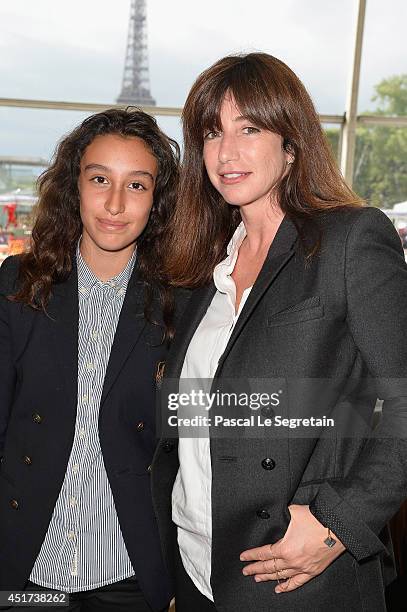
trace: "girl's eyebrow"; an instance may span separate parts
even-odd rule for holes
[[[101,164],[93,163],[89,164],[87,164],[84,169],[85,171],[90,170],[99,170],[107,172],[111,170],[110,168]],[[154,183],[154,177],[149,171],[143,170],[133,170],[128,173],[128,176],[137,176],[141,175],[144,176],[148,176]]]

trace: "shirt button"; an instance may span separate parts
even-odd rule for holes
[[[85,406],[88,402],[88,395],[84,394],[86,395],[83,395],[81,399],[83,404],[85,404]]]
[[[69,504],[72,508],[73,507],[77,504],[77,499],[73,496],[71,496],[69,500]]]
[[[70,530],[67,535],[67,536],[69,540],[73,540],[75,537],[75,532],[71,530]]]
[[[93,330],[91,335],[93,340],[97,340],[99,335],[98,332],[99,331]]]
[[[84,438],[86,434],[86,430],[83,428],[82,427],[79,431],[79,437],[83,439]]]
[[[72,468],[72,472],[75,474],[77,474],[79,471],[79,464],[74,464]]]
[[[88,372],[93,371],[94,367],[94,364],[92,362],[88,362],[86,367]]]

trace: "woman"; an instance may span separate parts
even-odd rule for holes
[[[110,109],[88,118],[61,141],[52,164],[39,179],[39,202],[29,253],[7,259],[0,270],[0,453],[2,460],[0,475],[0,590],[54,590],[70,594],[70,610],[166,610],[172,593],[163,563],[157,529],[151,502],[149,469],[155,446],[154,397],[172,332],[173,301],[162,272],[162,235],[173,205],[178,176],[178,146],[163,134],[152,117],[132,108],[126,110]]]
[[[222,58],[196,79],[183,110],[185,145],[183,175],[170,240],[172,257],[166,260],[174,285],[197,287],[181,322],[166,370],[167,379],[212,379],[212,394],[221,389],[267,391],[272,401],[260,414],[271,422],[253,429],[250,419],[233,430],[213,425],[242,412],[236,401],[229,410],[217,405],[217,421],[207,422],[208,436],[180,433],[178,445],[165,438],[157,449],[153,465],[153,496],[168,565],[176,575],[177,612],[212,610],[266,612],[270,611],[385,610],[383,593],[389,554],[386,525],[407,494],[407,446],[405,442],[407,341],[407,271],[399,239],[391,223],[378,209],[366,208],[344,182],[332,158],[312,102],[300,80],[284,63],[264,53]],[[370,425],[377,397],[384,399],[382,420],[372,436]]]

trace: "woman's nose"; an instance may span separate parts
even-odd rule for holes
[[[230,161],[235,161],[239,159],[239,153],[236,140],[234,137],[228,136],[223,135],[220,144],[219,152],[218,156],[221,163],[226,163]]]

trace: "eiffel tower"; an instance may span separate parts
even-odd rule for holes
[[[149,106],[155,106],[156,103],[150,92],[148,61],[147,36],[147,21],[146,0],[131,0],[130,17],[128,32],[126,54],[121,93],[117,99],[118,104],[128,105]]]

